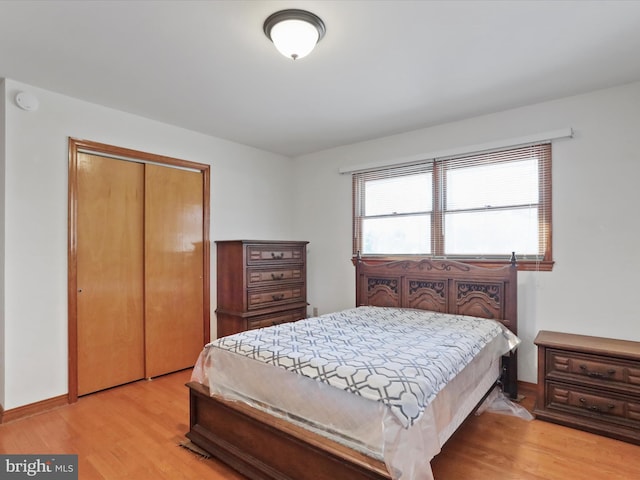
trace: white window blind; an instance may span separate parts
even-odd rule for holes
[[[448,258],[485,260],[508,259],[512,251],[516,251],[519,261],[551,262],[551,144],[547,142],[496,151],[421,162],[411,165],[353,173],[353,210],[354,254],[390,256],[409,255],[425,255]]]

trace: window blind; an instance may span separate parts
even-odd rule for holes
[[[458,259],[486,259],[507,258],[514,250],[520,259],[535,262],[551,262],[551,143],[547,142],[513,148],[419,162],[414,164],[353,173],[353,251],[366,255],[379,255],[388,256],[417,254]]]

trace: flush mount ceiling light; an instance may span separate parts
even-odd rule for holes
[[[304,57],[310,53],[318,42],[323,38],[326,30],[324,23],[319,17],[312,13],[304,10],[294,9],[287,9],[275,13],[271,15],[265,20],[263,28],[265,34],[274,44],[278,50],[285,56],[294,60]]]

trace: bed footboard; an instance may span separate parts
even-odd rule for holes
[[[227,401],[217,397],[211,397],[207,388],[196,382],[189,382],[188,386],[190,394],[190,430],[186,435],[192,442],[244,475],[254,480],[332,480],[346,478],[353,480],[391,480],[384,463],[316,434],[255,409],[241,402]]]

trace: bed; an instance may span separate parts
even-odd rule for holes
[[[517,397],[517,365],[515,351],[517,343],[516,267],[513,255],[511,265],[500,268],[484,268],[446,260],[406,260],[390,262],[366,262],[356,258],[356,308],[288,324],[220,339],[203,350],[188,386],[190,399],[190,429],[187,436],[193,443],[252,479],[305,480],[353,479],[420,480],[432,478],[428,462],[498,381],[508,396]],[[441,323],[413,324],[426,316],[444,323],[443,330],[453,323],[465,329],[468,321],[482,331],[501,331],[476,348],[475,354],[439,388],[408,386],[407,377],[399,381],[400,387],[411,390],[409,398],[402,394],[403,402],[387,401],[341,388],[291,368],[258,362],[252,345],[277,343],[277,339],[294,332],[297,341],[312,331],[324,331],[324,337],[340,338],[346,325],[350,326],[351,337],[360,335],[370,343],[376,343],[374,330],[369,331],[369,318],[381,316],[388,332],[409,328],[428,337],[437,337]],[[404,348],[391,347],[412,362],[415,346]],[[345,382],[346,375],[325,375]],[[307,369],[319,370],[311,361],[304,364]],[[451,375],[450,367],[443,368],[446,375]],[[380,380],[377,370],[371,378]],[[428,393],[416,401],[424,389]],[[421,342],[416,332],[414,341]],[[368,385],[366,391],[377,390]]]

